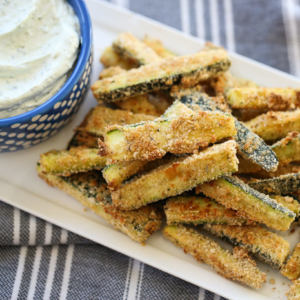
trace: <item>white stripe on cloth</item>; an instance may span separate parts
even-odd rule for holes
[[[205,294],[205,289],[201,288],[199,288],[199,293],[198,300],[204,300]]]
[[[49,245],[51,244],[52,236],[52,224],[47,222],[46,221],[45,230],[45,245]]]
[[[297,22],[296,15],[299,14],[300,7],[295,0],[282,0],[282,4],[283,16],[286,34],[288,50],[288,55],[290,67],[290,70],[293,75],[300,76],[300,48],[298,35],[297,28]]]
[[[21,246],[20,252],[18,264],[16,275],[14,283],[13,290],[12,294],[11,299],[17,299],[19,292],[20,287],[23,273],[24,269],[25,262],[27,253],[27,246],[23,246],[22,248]]]
[[[197,32],[197,36],[203,40],[205,40],[205,30],[204,13],[203,0],[195,0],[195,9]]]
[[[123,300],[126,300],[127,298],[128,291],[131,277],[131,271],[133,263],[133,259],[131,258],[129,258],[128,263],[128,267],[127,274],[126,278],[125,287],[123,298]]]
[[[29,222],[29,245],[35,245],[36,241],[36,217],[32,215],[30,215]]]
[[[39,245],[36,249],[35,257],[33,267],[31,278],[28,295],[27,299],[30,300],[34,298],[34,295],[37,282],[38,274],[39,271],[42,254],[43,248],[40,246]]]
[[[13,243],[14,245],[18,245],[20,242],[20,210],[16,208],[14,208],[14,212],[13,219],[14,217],[13,239]]]
[[[69,244],[66,257],[66,261],[64,271],[62,285],[60,296],[60,299],[62,300],[66,299],[68,290],[70,276],[72,263],[74,251],[74,244],[70,245]]]
[[[211,26],[212,38],[212,42],[217,45],[220,45],[219,25],[218,6],[217,0],[211,0],[210,3],[210,14]]]
[[[140,287],[139,280],[141,279],[139,275],[140,275],[140,268],[141,268],[143,264],[139,261],[134,259],[130,259],[129,263],[127,276],[126,280],[125,289],[124,293],[123,300],[129,300],[136,299],[136,295],[139,294],[140,290],[139,291]]]
[[[227,45],[227,49],[231,51],[235,51],[235,42],[234,27],[234,23],[232,5],[232,0],[224,0],[224,5],[225,19],[226,39]]]
[[[190,33],[190,23],[189,6],[189,0],[180,0],[181,16],[181,25],[182,31],[186,33]]]
[[[50,259],[48,272],[45,290],[43,299],[46,300],[50,299],[50,298],[54,277],[57,261],[58,253],[58,249],[59,249],[58,245],[56,245],[52,247],[51,255]]]
[[[62,244],[66,244],[67,242],[68,237],[68,233],[65,229],[61,229],[61,233],[60,242]]]

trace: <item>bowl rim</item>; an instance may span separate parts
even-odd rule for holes
[[[92,50],[92,26],[90,16],[84,0],[66,0],[73,8],[77,17],[78,17],[80,26],[80,51],[77,62],[74,69],[72,73],[60,90],[48,100],[39,106],[29,111],[19,115],[10,117],[4,119],[0,119],[0,129],[17,123],[22,123],[38,115],[43,113],[52,108],[54,104],[64,99],[71,91],[77,83],[82,75],[82,71],[83,72],[90,57],[90,54]]]

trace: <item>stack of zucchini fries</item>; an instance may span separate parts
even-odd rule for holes
[[[105,50],[101,58],[104,69],[92,87],[92,91],[99,104],[89,112],[81,124],[75,129],[75,133],[65,150],[52,150],[41,155],[37,168],[40,177],[50,185],[58,188],[75,198],[105,219],[117,229],[128,235],[134,241],[144,243],[150,235],[160,228],[165,216],[167,224],[163,230],[164,236],[197,260],[208,264],[223,276],[258,289],[266,280],[266,275],[258,269],[252,256],[270,265],[295,282],[289,294],[289,299],[295,299],[300,285],[296,280],[300,277],[300,243],[290,257],[290,244],[277,234],[275,230],[286,231],[299,216],[300,164],[300,91],[289,88],[263,88],[249,80],[235,77],[229,70],[231,62],[226,51],[209,43],[199,52],[191,55],[177,56],[165,48],[159,40],[147,37],[141,41],[129,33],[121,33],[109,48]],[[216,241],[205,236],[205,230],[233,245],[233,251],[224,250]]]

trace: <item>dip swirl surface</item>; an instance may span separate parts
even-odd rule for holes
[[[2,0],[0,3],[0,119],[6,118],[24,113],[40,105],[49,99],[61,89],[70,74],[78,54],[80,42],[80,28],[78,19],[70,5],[64,0]]]

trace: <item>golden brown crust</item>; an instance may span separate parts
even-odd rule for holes
[[[162,58],[166,58],[176,56],[175,54],[168,50],[164,47],[162,42],[158,39],[151,38],[147,36],[146,35],[142,42],[144,43],[149,47],[154,50],[157,54],[159,56]]]
[[[284,267],[282,269],[280,273],[284,276],[291,280],[294,280],[299,278],[300,276],[300,243],[296,245],[293,252],[291,256]]]
[[[122,67],[116,66],[111,66],[113,67],[109,67],[102,70],[102,71],[99,75],[99,79],[102,79],[112,77],[116,75],[122,74],[122,73],[126,72],[126,70],[121,68]]]
[[[116,53],[115,52],[111,46],[108,46],[104,51],[100,59],[100,61],[106,68],[111,67],[118,66],[126,70],[128,70],[135,67],[134,65],[127,61],[118,54]]]
[[[145,160],[152,160],[160,158],[168,152],[173,153],[192,153],[202,147],[207,147],[210,143],[214,143],[222,139],[236,134],[234,120],[231,116],[217,112],[207,112],[199,111],[199,112],[168,119],[157,119],[153,122],[149,121],[139,126],[115,126],[107,127],[107,133],[105,136],[105,143],[100,142],[101,151],[101,155],[108,155],[112,162],[136,160],[136,159]],[[116,145],[111,141],[116,133],[120,136]]]
[[[99,136],[105,135],[106,127],[114,125],[121,125],[134,124],[139,123],[143,121],[154,120],[156,117],[143,114],[134,114],[128,111],[120,110],[115,110],[108,108],[104,106],[99,105],[94,108],[90,117],[88,118],[86,128],[85,126],[86,131],[90,133]]]
[[[200,262],[203,262],[209,265],[219,273],[219,274],[228,279],[240,281],[241,283],[246,284],[255,288],[261,288],[263,283],[266,281],[266,274],[262,273],[256,266],[256,262],[252,260],[244,249],[237,247],[233,250],[233,254],[229,253],[229,251],[222,248],[219,244],[208,238],[203,236],[194,230],[183,226],[170,226],[170,225],[164,228],[164,236],[173,242],[178,247],[182,247],[185,253],[190,253],[194,258]]]

